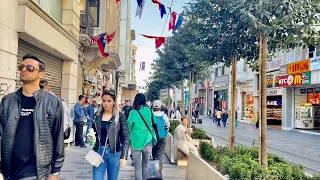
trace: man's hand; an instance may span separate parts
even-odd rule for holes
[[[124,167],[125,165],[126,167],[127,160],[123,159],[120,159],[120,168]]]
[[[51,175],[48,177],[48,180],[59,180],[59,178],[57,176]]]
[[[1,172],[0,175],[0,180],[4,180],[3,174]]]

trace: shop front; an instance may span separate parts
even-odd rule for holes
[[[292,128],[305,129],[320,129],[320,85],[312,84],[311,80],[312,78],[312,74],[310,71],[310,61],[309,59],[301,61],[294,63],[288,64],[288,74],[280,76],[279,80],[280,86],[292,91],[292,95],[285,98],[293,100],[292,105],[293,112],[292,123]],[[285,111],[284,114],[289,113],[289,111]]]
[[[228,91],[226,90],[222,90],[218,91],[214,91],[214,107],[215,109],[219,109],[223,111],[227,111],[228,109],[228,103],[227,105],[228,99],[227,93]]]

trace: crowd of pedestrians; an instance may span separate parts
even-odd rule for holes
[[[100,106],[95,98],[80,95],[77,102],[70,112],[66,103],[52,92],[48,81],[44,80],[46,65],[37,57],[29,54],[23,57],[23,61],[19,68],[20,76],[23,86],[15,92],[3,97],[0,104],[0,123],[1,157],[0,180],[8,179],[19,180],[58,180],[64,160],[64,140],[70,138],[70,126],[75,125],[75,145],[85,149],[89,143],[94,141],[92,150],[87,155],[94,153],[100,157],[97,164],[92,164],[93,180],[103,180],[106,174],[109,180],[117,180],[120,168],[125,166],[131,150],[136,180],[145,180],[149,178],[149,169],[150,161],[159,165],[155,170],[161,173],[163,165],[163,158],[170,122],[167,115],[168,109],[163,107],[160,100],[154,101],[150,109],[147,104],[145,95],[140,93],[136,95],[133,103],[125,101],[121,110],[116,101],[117,96],[114,90],[106,90],[102,93]],[[175,129],[175,145],[188,155],[189,150],[197,154],[197,150],[193,144],[189,135],[192,131],[187,128],[188,118],[182,117],[179,110],[175,109],[172,114],[177,118],[181,118],[181,125]],[[97,159],[86,159],[91,163]],[[95,135],[90,135],[91,131],[95,131]],[[84,133],[85,124],[87,128]]]

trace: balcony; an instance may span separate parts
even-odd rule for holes
[[[236,81],[239,83],[247,83],[245,82],[249,81],[253,79],[253,73],[251,72],[238,72],[236,76],[237,81],[236,79]]]
[[[85,46],[90,46],[90,37],[93,36],[94,29],[93,28],[94,24],[94,20],[91,14],[88,10],[81,10],[80,13],[80,43]]]

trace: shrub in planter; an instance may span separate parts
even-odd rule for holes
[[[208,137],[205,131],[199,128],[194,127],[196,126],[191,126],[193,130],[192,135],[191,133],[191,138],[194,139],[201,139],[210,140],[210,139],[209,135]]]
[[[288,164],[285,160],[277,155],[273,154],[269,154],[268,159],[269,165],[267,169],[264,169],[258,162],[258,152],[256,148],[236,147],[235,148],[234,152],[230,152],[227,147],[221,147],[215,148],[204,142],[200,142],[200,153],[203,159],[215,164],[217,170],[224,174],[228,174],[231,180],[240,180],[244,179],[253,180],[320,180],[320,176],[316,175],[313,177],[307,177],[304,173],[304,169],[300,166],[292,165]]]
[[[172,134],[170,135],[174,135],[175,128],[179,125],[181,124],[181,122],[177,120],[174,120],[170,121],[170,123],[169,132]]]
[[[235,165],[234,163],[230,169],[230,179],[242,180],[246,180],[251,179],[251,176],[252,172],[249,167],[250,166],[244,163],[236,163]]]

